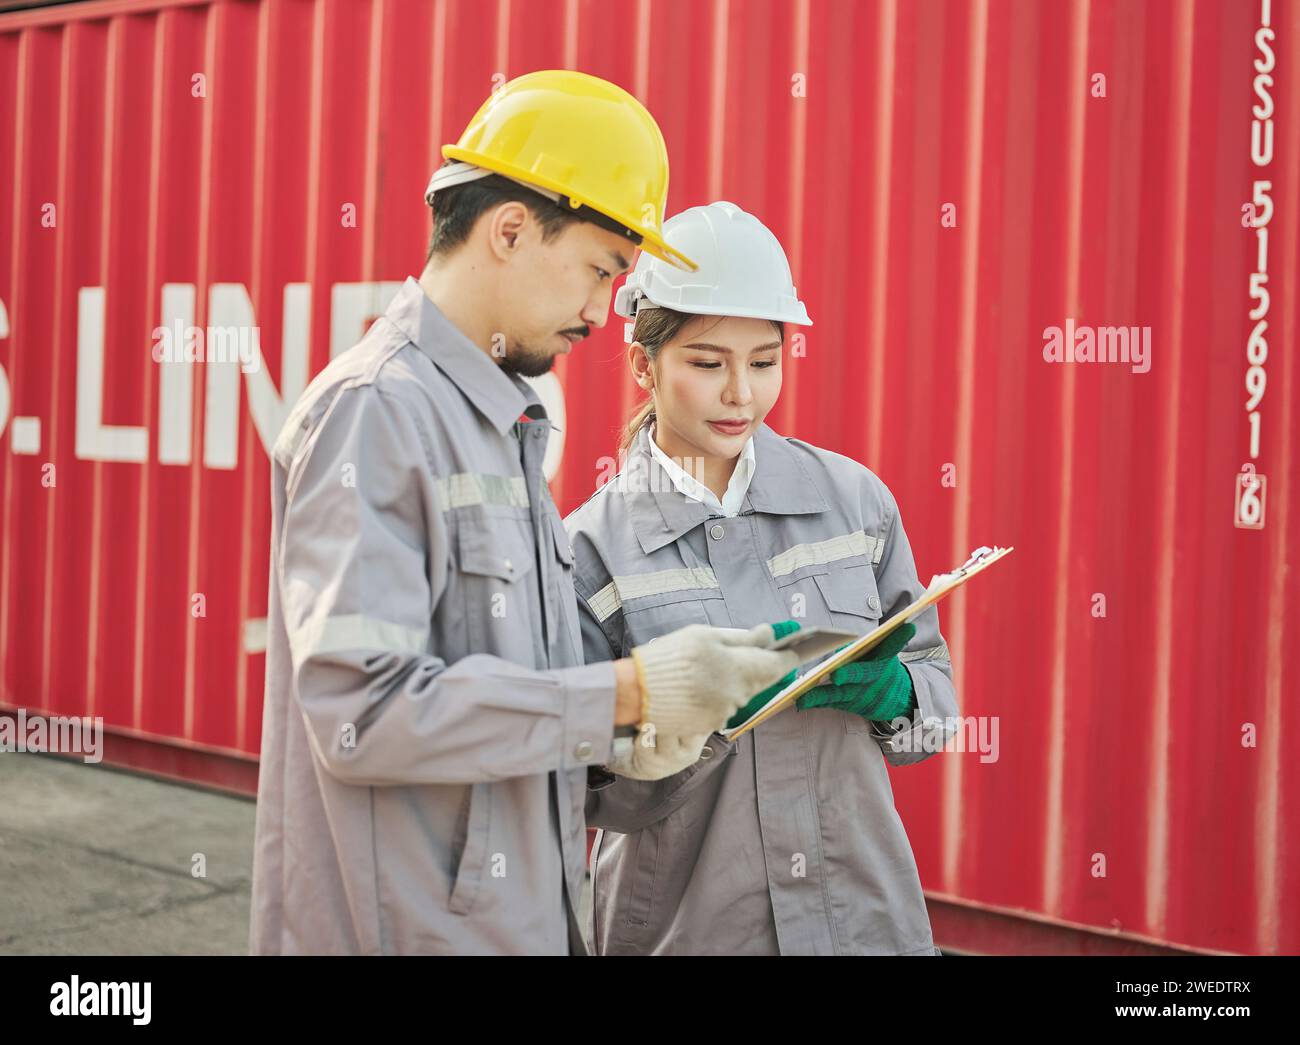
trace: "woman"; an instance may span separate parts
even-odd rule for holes
[[[779,396],[785,324],[810,324],[779,241],[757,219],[727,202],[684,211],[664,225],[669,242],[701,263],[698,273],[679,273],[645,254],[619,293],[615,311],[630,318],[628,359],[635,379],[651,396],[629,423],[622,446],[629,452],[623,471],[565,520],[576,556],[575,578],[587,661],[613,658],[690,622],[744,628],[785,618],[864,633],[923,592],[893,496],[872,472],[849,458],[776,433],[762,423]],[[587,822],[602,829],[593,854],[593,941],[596,953],[936,954],[913,853],[895,808],[885,762],[903,766],[927,757],[912,716],[956,716],[949,657],[933,607],[917,618],[900,658],[890,648],[731,743],[720,736],[658,743],[666,758],[686,749],[679,771],[655,781],[608,774],[588,791]]]

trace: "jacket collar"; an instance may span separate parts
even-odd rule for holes
[[[408,277],[384,315],[449,378],[501,435],[505,435],[527,408],[531,416],[546,417],[536,393],[520,378],[506,373],[448,319],[428,297],[416,279]]]
[[[617,478],[633,529],[644,552],[648,554],[675,541],[709,518],[709,511],[702,503],[681,495],[649,449],[649,428],[647,424],[637,433],[623,469]],[[812,514],[828,510],[829,504],[797,453],[783,437],[762,423],[754,436],[755,470],[742,510],[778,515]]]
[[[654,420],[648,424],[647,446],[651,454],[665,472],[669,474],[674,485],[684,496],[702,501],[711,510],[725,513],[728,500],[738,496],[737,511],[743,506],[743,497],[752,482],[755,461],[754,440],[752,436],[748,439],[736,463],[726,490],[720,499],[716,495],[659,448],[654,439]]]

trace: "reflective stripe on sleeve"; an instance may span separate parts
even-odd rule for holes
[[[300,664],[311,656],[353,650],[422,654],[428,651],[429,631],[416,629],[361,615],[345,615],[316,619],[290,634],[290,641],[295,664]]]
[[[620,608],[624,602],[630,599],[690,590],[717,590],[720,586],[712,569],[707,567],[695,567],[668,570],[639,574],[616,576],[589,600],[588,604],[598,620],[602,623]]]

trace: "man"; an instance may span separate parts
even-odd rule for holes
[[[582,666],[571,548],[540,467],[551,423],[522,375],[537,375],[607,318],[613,277],[627,268],[636,245],[685,265],[659,233],[669,175],[662,135],[647,111],[621,88],[581,73],[540,71],[505,84],[478,112],[428,187],[435,222],[429,257],[419,282],[410,279],[361,342],[329,364],[298,401],[275,445],[268,661],[254,869],[251,950],[255,953],[586,953],[575,916],[584,871],[586,771],[601,764],[640,778],[664,777],[694,760],[701,741],[751,696],[795,667],[792,653],[771,651],[772,629],[684,628],[612,662]],[[642,737],[615,753],[615,726]]]

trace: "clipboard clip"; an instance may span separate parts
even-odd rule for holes
[[[982,546],[972,552],[970,556],[964,564],[952,572],[958,575],[963,575],[971,568],[994,554],[997,549],[989,546]]]
[[[1002,550],[996,547],[982,546],[972,552],[964,564],[946,573],[934,575],[931,580],[927,590],[932,590],[939,586],[964,576],[975,567],[981,564]]]

